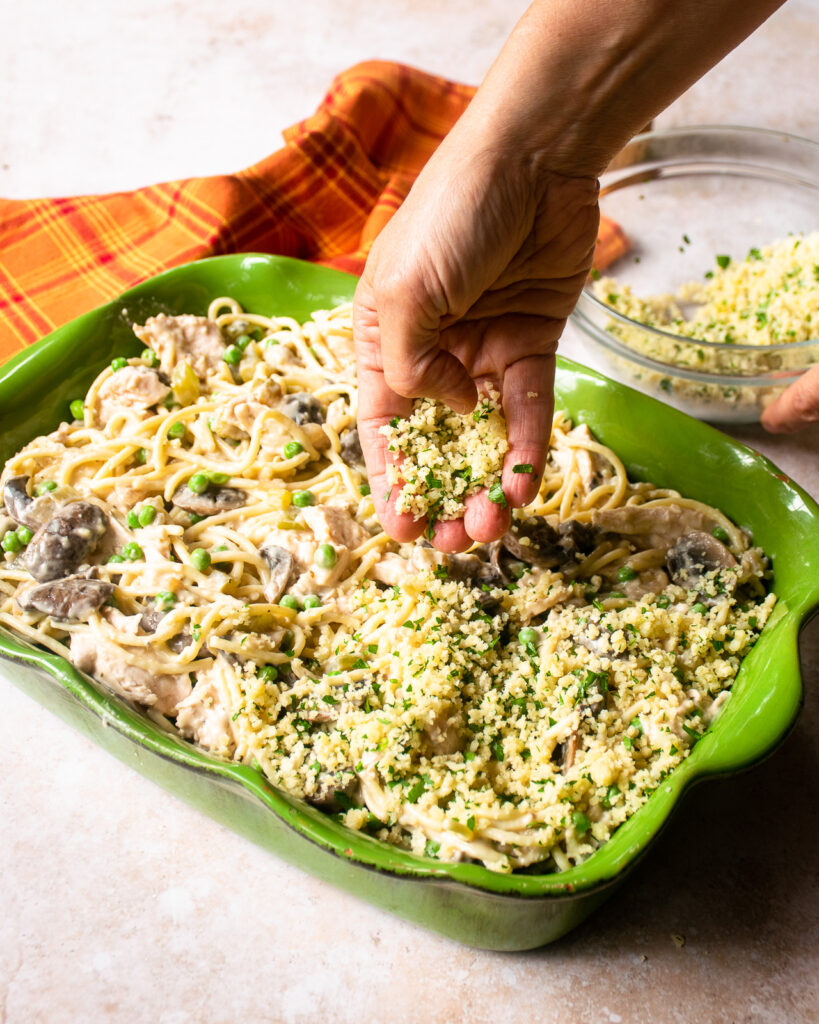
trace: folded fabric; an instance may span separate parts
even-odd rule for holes
[[[0,200],[0,362],[68,320],[111,299],[135,283],[171,267],[206,256],[243,250],[289,255],[359,273],[372,242],[405,197],[419,171],[471,99],[475,89],[395,63],[367,61],[339,74],[315,114],[284,132],[285,146],[255,165],[235,174],[170,181],[126,193],[26,200]],[[628,249],[628,242],[616,223],[602,220],[595,263],[601,269]]]

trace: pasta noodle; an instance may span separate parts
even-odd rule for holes
[[[384,533],[375,516],[356,430],[357,396],[349,306],[315,314],[309,323],[248,313],[229,296],[211,302],[207,317],[158,315],[134,330],[146,346],[141,357],[113,360],[55,432],[35,439],[7,462],[2,475],[5,513],[0,513],[0,623],[28,641],[55,652],[214,754],[255,765],[277,785],[341,817],[348,826],[433,858],[478,860],[493,870],[562,870],[592,854],[690,751],[722,704],[741,663],[772,610],[763,555],[722,512],[668,490],[629,480],[619,457],[559,411],[554,418],[551,453],[535,504],[516,514],[504,541],[447,558],[425,543],[397,544]]]

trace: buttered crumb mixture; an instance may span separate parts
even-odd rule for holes
[[[598,279],[594,289],[597,297],[631,319],[679,336],[714,343],[765,346],[819,339],[819,231],[805,236],[792,236],[760,248],[752,248],[745,258],[736,259],[727,254],[717,255],[715,268],[707,272],[704,282],[691,281],[681,286],[677,293],[646,297],[636,296],[630,287],[612,278]],[[716,356],[703,349],[675,347],[668,339],[649,339],[644,335],[635,335],[626,325],[612,324],[608,329],[629,344],[639,345],[646,353],[677,364],[708,370]],[[691,315],[687,316],[682,307],[693,304]],[[732,369],[742,372],[743,365],[737,361]]]
[[[71,406],[72,418],[10,459],[2,472],[0,623],[28,640],[57,652],[125,698],[174,723],[181,735],[218,756],[256,765],[274,784],[386,842],[441,860],[472,859],[496,871],[557,871],[584,860],[617,829],[688,754],[729,697],[731,683],[773,608],[765,557],[746,534],[717,510],[668,490],[629,481],[616,454],[558,412],[540,494],[500,542],[447,558],[422,541],[399,545],[383,533],[374,512],[355,427],[357,403],[349,307],[316,315],[308,324],[247,314],[231,299],[218,299],[206,317],[161,315],[134,329],[146,347],[139,358],[117,358]],[[476,431],[474,446],[455,430],[435,456],[449,464],[424,463],[423,428],[443,413],[421,409],[391,436],[434,479],[412,497],[444,514],[444,493],[455,501],[499,472],[503,423],[492,397],[464,427]],[[475,446],[491,443],[498,462],[472,461]]]
[[[387,466],[387,480],[396,490],[392,493],[397,511],[412,514],[416,520],[428,516],[431,524],[438,520],[450,520],[462,517],[465,510],[464,499],[477,491],[487,488],[491,501],[505,505],[500,479],[504,456],[508,448],[506,426],[497,392],[490,389],[479,401],[474,411],[464,415],[458,414],[442,403],[431,399],[416,400],[411,416],[405,419],[395,419],[380,429],[386,438],[391,458]]]

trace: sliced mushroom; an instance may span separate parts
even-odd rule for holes
[[[18,595],[17,600],[21,608],[28,611],[38,611],[60,620],[85,621],[113,595],[115,587],[111,582],[79,576],[72,576],[58,579],[27,588]]]
[[[190,490],[187,485],[183,485],[174,492],[172,502],[178,507],[197,515],[208,516],[224,511],[229,511],[245,505],[247,498],[247,493],[240,489],[229,487],[210,485],[202,494],[197,494]]]
[[[323,409],[318,399],[310,393],[296,393],[285,396],[280,411],[300,426],[309,423],[323,423],[325,418]]]
[[[139,625],[141,630],[145,633],[151,634],[155,633],[161,621],[167,612],[161,611],[153,601],[149,601],[145,610],[140,619]]]
[[[345,463],[350,466],[355,467],[364,465],[364,458],[357,426],[343,432],[340,437],[340,456]]]
[[[719,570],[737,567],[737,561],[726,546],[710,534],[700,531],[694,531],[680,538],[667,554],[667,565],[672,581],[687,590],[696,590],[708,604],[713,597],[713,574],[709,580],[707,577]],[[735,577],[732,585],[736,584]]]
[[[560,522],[558,529],[560,539],[559,544],[569,555],[577,553],[584,555],[592,552],[598,543],[600,535],[598,530],[590,524],[580,522],[573,519]]]
[[[28,495],[27,486],[30,479],[28,476],[18,476],[7,481],[3,489],[3,498],[8,515],[19,525],[23,525],[34,531],[40,529],[57,511],[59,504],[49,492],[33,499]]]
[[[497,587],[502,586],[503,581],[501,574],[493,564],[473,554],[456,554],[449,556],[446,564],[449,578],[458,582],[466,583],[473,587],[478,588],[484,586]]]
[[[45,582],[68,576],[92,554],[107,531],[109,524],[108,517],[97,505],[82,501],[75,501],[62,506],[34,536],[27,549],[24,560],[27,569],[35,579]]]
[[[306,799],[315,806],[326,811],[338,811],[341,807],[338,796],[346,797],[348,801],[354,799],[358,795],[359,789],[358,779],[352,770],[342,770],[334,772],[323,772],[318,775],[313,793],[307,794]]]
[[[263,587],[265,598],[268,603],[275,603],[288,587],[295,568],[295,560],[291,552],[277,544],[269,544],[261,547],[261,552],[270,570],[270,577]]]
[[[562,761],[562,771],[568,771],[573,766],[577,751],[579,746],[578,731],[574,729],[565,742],[557,745],[554,751],[554,759]]]
[[[449,578],[457,582],[462,582],[478,592],[477,600],[484,612],[493,615],[500,605],[499,599],[491,594],[489,590],[503,587],[505,582],[504,577],[496,565],[490,561],[486,561],[474,554],[455,554],[446,559],[445,564]]]
[[[502,538],[502,545],[514,558],[532,565],[536,565],[546,568],[557,566],[565,554],[558,544],[560,537],[559,533],[544,516],[534,515],[525,519],[513,521],[511,529]]]
[[[3,496],[5,507],[9,515],[19,524],[30,527],[27,514],[34,501],[28,494],[27,487],[30,477],[25,475],[11,478],[3,485]]]

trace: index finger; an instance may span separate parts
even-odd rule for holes
[[[376,312],[358,297],[363,281],[356,293],[354,304],[354,336],[356,352],[358,383],[358,430],[367,469],[371,493],[378,518],[389,536],[399,541],[413,541],[421,535],[426,525],[426,519],[415,520],[412,515],[398,512],[390,498],[394,487],[387,478],[387,442],[380,429],[396,417],[406,417],[411,414],[412,400],[398,395],[389,388],[384,377],[380,348],[380,335]]]

